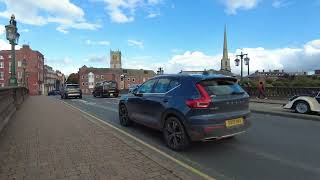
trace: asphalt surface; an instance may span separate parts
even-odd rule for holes
[[[312,121],[306,121],[294,118],[289,118],[264,114],[253,113],[251,117],[252,127],[244,134],[240,135],[233,139],[220,140],[209,142],[199,142],[193,143],[191,147],[185,151],[181,152],[175,152],[170,150],[164,145],[161,133],[139,125],[135,125],[128,128],[121,127],[119,124],[117,107],[119,99],[113,98],[95,98],[91,96],[84,96],[83,99],[69,99],[64,101],[93,115],[105,121],[110,122],[133,135],[161,150],[217,179],[251,180],[278,179],[288,179],[293,180],[297,179],[309,180],[320,179],[320,122]],[[55,99],[60,100],[60,96],[56,96]]]

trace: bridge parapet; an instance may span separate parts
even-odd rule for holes
[[[0,88],[0,132],[2,131],[5,126],[9,121],[12,116],[24,101],[28,95],[28,89],[23,87],[7,87],[5,88]]]
[[[313,94],[317,93],[320,91],[320,87],[266,87],[265,92],[267,97],[274,98],[286,98],[291,97],[294,95]],[[258,89],[256,88],[252,88],[244,87],[244,88],[250,95],[254,97],[258,95]]]

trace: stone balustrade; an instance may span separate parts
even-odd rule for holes
[[[6,88],[0,88],[0,132],[1,132],[12,116],[28,96],[28,89],[27,89],[23,87],[8,87]]]

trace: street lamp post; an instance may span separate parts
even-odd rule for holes
[[[240,63],[241,68],[240,66],[241,70],[241,81],[243,78],[243,60],[245,61],[245,65],[247,65],[248,67],[248,74],[249,76],[249,63],[250,59],[248,58],[248,54],[245,54],[241,51],[240,55],[236,55],[237,58],[235,60],[236,66],[239,66]],[[240,56],[240,60],[239,58]]]
[[[6,30],[6,37],[9,42],[11,45],[11,75],[10,80],[9,82],[10,86],[17,86],[17,81],[15,69],[15,45],[17,45],[19,40],[20,35],[18,32],[17,24],[14,15],[12,15],[8,25],[5,26]]]
[[[162,67],[159,67],[157,71],[157,74],[160,75],[164,74],[164,71]]]

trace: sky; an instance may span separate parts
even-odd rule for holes
[[[222,57],[224,25],[227,25],[229,55],[233,73],[239,73],[240,68],[235,66],[234,60],[236,55],[242,51],[249,54],[251,71],[277,69],[293,72],[310,71],[320,68],[320,0],[176,0],[38,0],[0,0],[0,49],[10,49],[5,37],[5,25],[7,25],[11,14],[15,14],[21,36],[19,46],[23,44],[29,44],[32,49],[40,51],[45,57],[45,63],[67,74],[75,72],[84,65],[95,67],[109,67],[109,50],[121,50],[123,68],[151,69],[156,71],[158,67],[163,67],[166,73],[176,73],[182,70],[220,69],[220,61]]]

